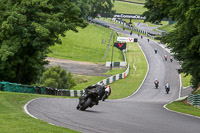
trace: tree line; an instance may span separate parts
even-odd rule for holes
[[[59,37],[61,36],[63,37],[67,31],[71,30],[78,33],[77,27],[85,28],[87,24],[86,18],[89,16],[94,18],[98,14],[102,14],[113,15],[114,11],[112,9],[114,0],[1,0],[0,3],[0,69],[0,81],[6,81],[20,83],[30,84],[35,83],[40,79],[42,72],[44,72],[45,68],[44,66],[49,63],[45,59],[50,51],[49,46],[62,43]]]
[[[179,70],[180,73],[186,73],[186,75],[191,74],[192,78],[191,82],[194,88],[200,86],[200,18],[199,14],[200,10],[200,0],[146,0],[145,7],[149,10],[145,12],[144,11],[143,15],[146,16],[146,21],[155,22],[159,22],[164,18],[170,18],[174,21],[176,22],[175,29],[171,32],[166,35],[162,40],[165,43],[172,49],[172,53],[174,53],[175,58],[181,62],[181,67]]]

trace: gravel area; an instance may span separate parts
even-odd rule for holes
[[[108,77],[111,75],[104,75],[103,73],[107,72],[110,68],[105,66],[105,64],[98,64],[87,62],[74,61],[70,60],[61,59],[49,57],[48,56],[47,60],[50,61],[49,65],[47,65],[47,67],[59,65],[67,71],[71,71],[74,74],[86,75],[91,76],[101,76]]]

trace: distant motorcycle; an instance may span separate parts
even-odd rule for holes
[[[90,107],[90,108],[94,106],[94,105],[98,105],[99,97],[99,95],[97,91],[95,90],[97,89],[93,89],[89,91],[90,92],[85,93],[79,98],[79,102],[76,108],[82,110],[83,111]]]
[[[169,94],[170,88],[166,88],[166,93]]]
[[[170,89],[170,85],[167,83],[165,87],[166,93],[169,94]]]
[[[159,85],[157,83],[156,85],[155,83],[155,87],[157,90]]]

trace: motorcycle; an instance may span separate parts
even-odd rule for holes
[[[156,85],[155,83],[155,87],[157,90],[159,85],[157,83]]]
[[[169,94],[170,88],[166,88],[166,93]]]
[[[91,90],[86,93],[86,92],[79,98],[79,102],[76,108],[81,110],[82,111],[83,111],[90,107],[90,108],[94,106],[94,105],[98,105],[99,97],[99,96],[98,92],[94,89],[92,90]]]

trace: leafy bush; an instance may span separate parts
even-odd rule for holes
[[[64,69],[63,69],[58,65],[59,66],[51,67],[44,72],[41,78],[40,83],[43,86],[51,87],[61,89],[69,89],[76,85],[74,79],[73,80],[71,72],[68,72]]]

